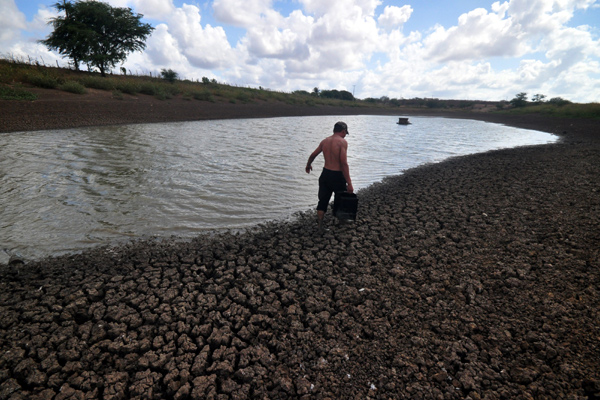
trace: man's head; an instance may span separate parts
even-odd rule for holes
[[[336,122],[336,123],[334,126],[333,132],[335,133],[345,131],[348,136],[349,134],[346,122],[338,121],[340,122]]]

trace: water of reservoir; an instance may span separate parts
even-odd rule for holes
[[[315,160],[313,174],[307,175],[304,170],[308,156],[323,138],[331,134],[336,120],[348,122],[348,160],[355,190],[421,164],[441,161],[449,157],[517,146],[549,143],[558,139],[551,134],[470,120],[411,117],[412,125],[398,125],[394,116],[317,116],[235,120],[225,120],[83,128],[0,134],[0,264],[8,261],[7,252],[16,252],[28,260],[78,251],[101,244],[114,244],[131,238],[180,236],[189,237],[211,230],[244,228],[269,220],[286,218],[298,211],[305,211],[316,207],[318,177],[323,164],[322,155]]]

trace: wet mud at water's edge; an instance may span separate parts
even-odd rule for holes
[[[0,399],[111,399],[382,398],[460,399],[545,398],[595,399],[600,397],[600,275],[599,270],[600,144],[587,125],[580,135],[565,134],[562,143],[489,152],[417,168],[360,191],[359,215],[355,224],[337,225],[328,217],[330,231],[318,236],[312,211],[286,223],[267,223],[247,233],[202,236],[190,241],[139,242],[36,262],[18,268],[0,267]]]

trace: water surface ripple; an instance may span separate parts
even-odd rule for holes
[[[335,122],[342,119],[349,124],[349,163],[355,189],[363,188],[388,176],[425,163],[437,162],[450,157],[495,149],[552,142],[557,138],[546,133],[469,120],[412,117],[410,126],[397,125],[394,116],[318,116],[132,125],[0,134],[0,249],[17,252],[28,259],[79,251],[86,247],[117,242],[123,239],[151,236],[191,236],[210,229],[247,227],[263,221],[288,217],[297,211],[304,211],[315,207],[318,178],[323,161],[321,156],[314,163],[314,172],[308,176],[304,171],[306,160],[319,141],[330,134]],[[0,262],[7,262],[6,252],[0,251]]]

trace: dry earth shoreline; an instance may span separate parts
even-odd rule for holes
[[[288,223],[267,223],[247,233],[202,236],[188,242],[140,242],[39,261],[17,269],[0,266],[0,399],[166,399],[288,399],[464,399],[600,399],[600,134],[597,121],[452,113],[444,116],[472,118],[561,134],[560,143],[489,152],[416,168],[360,191],[360,213],[356,224],[338,226],[328,219],[332,229],[323,236],[316,235],[312,212]],[[105,118],[116,123],[137,122],[124,111],[103,115],[109,105],[85,106],[89,117],[58,102],[38,108],[49,127],[81,126]],[[41,128],[33,107],[9,112],[0,101],[1,125],[4,132]],[[310,115],[310,110],[282,107],[259,111],[239,107],[232,117]],[[318,112],[341,115],[354,112],[329,109]]]

